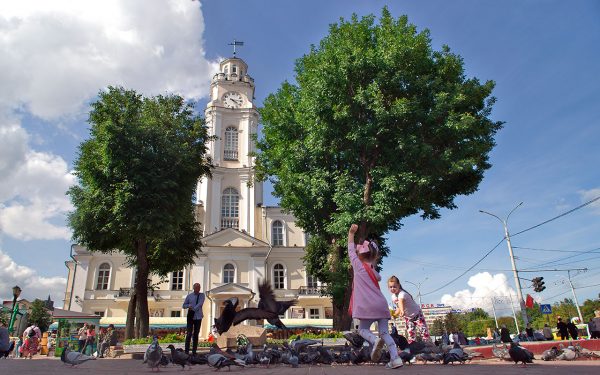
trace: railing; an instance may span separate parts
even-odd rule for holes
[[[118,297],[130,297],[134,290],[133,288],[120,288],[118,293]],[[154,296],[154,290],[148,289],[148,296]]]
[[[238,160],[238,150],[226,150],[228,149],[224,150],[224,160]]]
[[[302,295],[306,296],[311,295],[316,295],[320,296],[324,295],[325,291],[325,286],[301,286],[298,290],[298,295],[302,296]]]
[[[221,219],[221,229],[230,228],[238,229],[239,227],[239,219],[237,218],[229,218],[225,217]]]

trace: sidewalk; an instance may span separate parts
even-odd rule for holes
[[[285,365],[276,365],[268,368],[261,366],[242,368],[231,368],[232,373],[252,375],[318,375],[325,374],[340,375],[391,374],[395,372],[399,374],[430,375],[460,375],[492,373],[496,375],[521,375],[525,372],[529,375],[550,375],[554,374],[585,375],[600,373],[600,361],[580,361],[566,362],[560,361],[550,362],[536,361],[533,365],[529,365],[525,368],[504,362],[492,360],[486,360],[463,365],[450,365],[422,364],[408,365],[396,370],[386,370],[383,365],[339,366],[303,366],[295,369]],[[63,364],[59,359],[50,359],[38,356],[37,359],[30,360],[18,359],[0,360],[0,374],[20,374],[35,375],[70,374],[83,373],[87,375],[114,374],[148,374],[152,371],[139,360],[102,359],[87,362],[76,368]],[[205,366],[194,366],[190,372],[182,372],[180,367],[171,365],[165,368],[161,367],[161,373],[183,374],[188,373],[215,374],[215,369]]]

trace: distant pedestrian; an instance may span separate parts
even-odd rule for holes
[[[569,334],[573,340],[577,340],[578,338],[578,329],[577,327],[572,320],[568,320],[568,323],[566,324]]]
[[[542,331],[543,333],[544,338],[547,340],[553,340],[554,338],[552,331],[552,329],[547,325],[549,324],[544,324],[544,327]]]
[[[79,352],[83,352],[87,339],[87,332],[88,326],[87,328],[87,323],[84,323],[83,327],[81,327],[78,331],[78,350]]]
[[[466,337],[462,331],[458,331],[457,335],[458,337],[458,343],[463,346],[466,345],[467,345],[467,341]]]
[[[22,347],[20,348],[21,352],[23,358],[27,358],[31,359],[34,355],[38,353],[40,349],[39,344],[39,340],[34,330],[30,330],[28,336],[25,340]]]
[[[510,333],[506,325],[502,325],[502,327],[500,331],[500,338],[503,343],[508,343],[512,342],[512,340],[510,336]]]
[[[568,328],[567,330],[567,325],[563,322],[561,317],[558,317],[557,321],[557,325],[556,327],[558,331],[558,335],[560,336],[561,340],[567,340],[569,339]]]
[[[527,341],[535,341],[534,335],[534,331],[530,323],[527,323],[525,331]]]
[[[193,292],[187,295],[185,299],[182,307],[187,310],[187,328],[185,344],[185,353],[189,355],[190,347],[190,342],[192,342],[192,354],[196,355],[198,344],[198,337],[200,330],[203,317],[203,312],[202,310],[205,299],[205,294],[200,292],[201,288],[200,282],[193,285]]]
[[[593,319],[594,327],[594,338],[600,339],[600,310],[595,310],[594,312],[595,316]]]
[[[409,344],[415,341],[416,337],[416,331],[418,328],[421,338],[425,341],[430,341],[430,335],[425,318],[419,305],[414,300],[411,294],[402,288],[399,279],[395,276],[391,276],[388,281],[388,288],[392,295],[392,303],[397,315],[404,318],[406,324],[408,340]]]

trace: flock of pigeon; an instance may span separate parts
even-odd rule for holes
[[[280,364],[289,365],[295,368],[302,364],[312,365],[357,364],[371,362],[371,347],[364,344],[364,339],[355,332],[345,332],[345,336],[348,342],[344,346],[337,348],[331,348],[324,346],[322,340],[302,339],[298,336],[289,343],[285,342],[281,345],[264,345],[261,351],[254,351],[251,343],[246,340],[244,345],[239,345],[236,351],[229,349],[224,351],[215,344],[211,347],[209,353],[191,356],[187,354],[181,349],[176,349],[171,345],[167,346],[170,350],[170,360],[163,352],[156,337],[145,353],[144,362],[153,370],[159,370],[160,366],[167,366],[170,362],[183,368],[206,364],[218,370],[224,367],[256,365],[270,366]],[[465,351],[457,344],[445,347],[421,342],[414,342],[398,353],[404,364],[416,362],[432,362],[445,364],[464,363],[481,354]],[[390,353],[384,350],[378,363],[386,363],[390,361]]]
[[[599,355],[587,349],[583,348],[577,342],[574,346],[572,343],[568,347],[564,347],[562,343],[557,347],[555,346],[543,352],[540,358],[545,361],[562,360],[570,361],[579,358],[600,358]],[[492,352],[495,357],[503,360],[512,361],[516,363],[520,362],[524,365],[527,363],[532,363],[534,358],[533,354],[526,349],[521,347],[514,343],[510,343],[510,349],[505,346],[499,347],[495,344],[493,345]]]

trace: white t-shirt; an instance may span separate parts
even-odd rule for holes
[[[398,295],[392,295],[392,302],[395,307],[397,307],[400,300],[403,300],[404,312],[404,316],[410,319],[415,317],[420,311],[420,307],[416,303],[411,297],[410,295],[403,290],[402,289]]]

